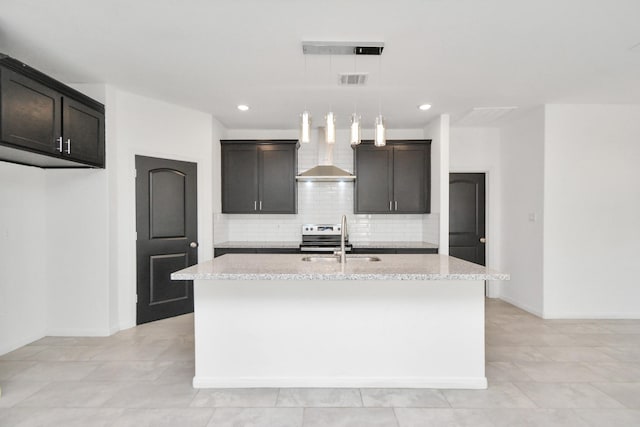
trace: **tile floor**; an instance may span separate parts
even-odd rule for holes
[[[640,320],[596,321],[542,320],[499,300],[487,300],[486,342],[488,390],[376,389],[273,389],[195,390],[190,386],[194,368],[192,316],[188,315],[136,327],[106,338],[65,338],[47,337],[0,357],[0,426],[211,426],[257,427],[320,426],[360,427],[487,426],[640,426]]]

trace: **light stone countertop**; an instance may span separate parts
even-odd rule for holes
[[[291,248],[298,249],[301,241],[224,241],[226,242],[214,243],[214,248]]]
[[[429,254],[391,255],[376,255],[382,261],[374,262],[348,260],[344,267],[338,262],[306,262],[301,259],[306,255],[298,254],[228,254],[172,273],[171,278],[176,280],[346,280],[509,280],[509,274],[499,273],[482,266],[444,255]],[[351,255],[351,257],[363,257],[363,255]]]
[[[368,242],[350,242],[354,248],[361,249],[387,248],[392,249],[438,249],[438,245],[433,243],[421,241],[372,241]]]
[[[438,245],[433,243],[420,241],[382,241],[352,242],[351,243],[354,248],[359,249],[388,248],[393,249],[397,248],[420,249],[438,249]],[[214,248],[299,248],[300,241],[224,241],[226,242],[215,243]]]

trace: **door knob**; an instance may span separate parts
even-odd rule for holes
[[[191,242],[190,245],[191,248],[197,248],[199,246],[197,242]]]
[[[486,243],[486,238],[484,237],[482,237],[479,239],[480,243]]]

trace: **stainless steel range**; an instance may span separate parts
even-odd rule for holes
[[[340,250],[341,230],[341,224],[304,224],[302,227],[302,242],[300,245],[300,252],[327,252],[332,253]],[[352,245],[348,243],[348,236],[345,236],[345,251],[352,251]]]

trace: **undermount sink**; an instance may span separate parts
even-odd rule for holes
[[[340,257],[335,255],[319,255],[315,256],[306,256],[302,258],[302,261],[309,262],[340,262]],[[368,256],[346,255],[346,262],[356,261],[361,262],[376,262],[382,260],[378,257],[372,256]]]

